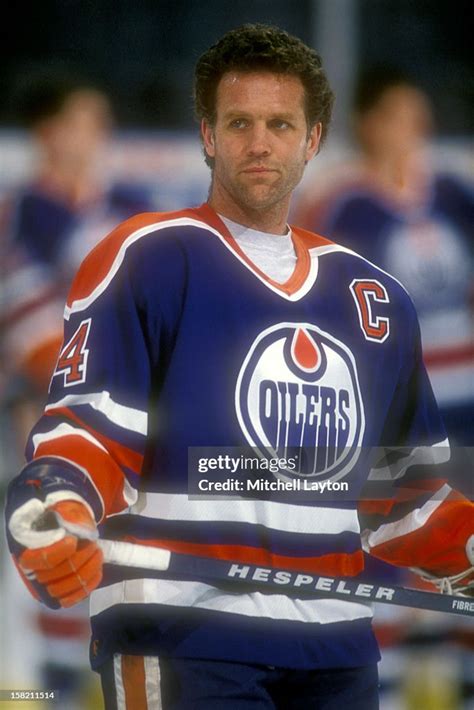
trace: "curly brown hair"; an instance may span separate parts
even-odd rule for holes
[[[205,119],[211,126],[215,124],[216,116],[216,96],[218,84],[225,73],[232,71],[252,72],[261,70],[300,77],[305,90],[305,110],[308,132],[316,123],[321,122],[322,126],[321,143],[326,138],[330,122],[334,96],[322,67],[322,61],[318,54],[299,39],[274,26],[259,24],[246,24],[228,32],[199,58],[195,71],[194,91],[195,111],[198,120]]]

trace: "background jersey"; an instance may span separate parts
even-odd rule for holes
[[[365,548],[386,561],[445,571],[465,565],[466,501],[435,478],[417,484],[420,467],[447,459],[445,435],[422,362],[417,321],[411,301],[400,283],[355,253],[303,230],[292,228],[297,263],[294,273],[285,284],[276,284],[251,264],[210,206],[174,213],[140,215],[122,224],[88,255],[75,280],[65,310],[65,337],[44,415],[30,437],[28,456],[31,462],[10,489],[9,507],[16,506],[33,481],[45,491],[72,489],[86,498],[95,512],[103,536],[192,554],[333,575],[356,575],[362,570],[361,530]],[[303,600],[251,591],[240,593],[199,580],[169,579],[163,574],[106,565],[101,586],[91,594],[92,662],[96,668],[115,652],[242,660],[291,667],[338,667],[367,664],[379,656],[370,626],[370,604],[323,599]],[[279,470],[284,480],[348,481],[351,499],[280,499],[267,492],[224,500],[188,496],[188,448],[251,446],[264,458],[301,448],[305,455],[295,471]],[[370,472],[372,483],[404,478],[404,499],[356,505]],[[453,516],[463,521],[452,540],[445,537]],[[384,447],[378,458],[373,462],[372,447]]]
[[[61,342],[62,334],[59,326],[66,296],[75,273],[86,254],[120,221],[152,206],[145,187],[118,183],[99,189],[94,198],[82,203],[76,203],[40,181],[25,186],[3,203],[0,224],[1,286],[0,299],[0,330],[2,338],[0,356],[8,378],[6,397],[10,400],[20,396],[40,396],[43,401]]]
[[[422,204],[403,206],[361,175],[342,180],[326,193],[312,200],[308,198],[298,217],[306,227],[323,231],[393,274],[404,284],[413,299],[420,321],[425,362],[450,436],[459,444],[472,445],[470,422],[474,411],[473,272],[473,244],[474,196],[471,189],[453,176],[440,174],[434,177],[429,184],[426,197]]]

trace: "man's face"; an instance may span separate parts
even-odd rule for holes
[[[111,113],[108,101],[100,92],[90,89],[80,89],[70,94],[59,112],[55,115],[44,120],[37,131],[46,151],[58,161],[73,168],[79,168],[90,165],[95,162],[109,137],[111,126]]]
[[[231,214],[236,205],[241,211],[266,211],[278,205],[287,208],[292,192],[302,178],[305,164],[317,152],[321,130],[321,124],[314,125],[309,134],[304,109],[304,87],[299,77],[261,71],[249,73],[239,72],[229,72],[223,76],[218,86],[216,101],[216,122],[212,127],[204,120],[202,124],[203,142],[207,153],[214,161],[212,199],[218,209]]]
[[[409,156],[422,148],[430,133],[432,121],[430,106],[427,99],[421,91],[411,86],[401,84],[389,88],[384,92],[377,103],[363,117],[359,118],[358,125],[359,136],[367,152],[376,157],[393,159]]]

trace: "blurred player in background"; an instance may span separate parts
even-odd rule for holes
[[[360,75],[355,91],[353,119],[354,133],[360,152],[358,160],[335,170],[330,181],[320,181],[308,188],[295,211],[295,218],[309,229],[319,230],[366,257],[399,279],[413,298],[420,320],[425,361],[439,406],[452,444],[473,446],[474,386],[473,255],[474,233],[474,194],[472,188],[456,176],[434,170],[429,148],[433,127],[432,110],[427,96],[410,78],[391,67],[379,65]]]
[[[43,402],[56,360],[62,336],[58,325],[61,321],[64,301],[71,279],[83,258],[106,232],[120,220],[151,207],[149,196],[142,186],[112,183],[104,168],[104,161],[113,125],[111,104],[105,93],[82,79],[64,70],[46,69],[33,74],[24,81],[18,93],[17,111],[24,125],[29,128],[37,153],[37,165],[31,181],[9,197],[3,207],[1,230],[2,268],[4,280],[0,318],[4,342],[2,363],[7,373],[15,378],[10,384],[11,397],[18,402],[26,397],[28,410],[36,396]]]
[[[66,69],[51,67],[34,72],[23,80],[15,99],[16,114],[29,131],[37,153],[35,171],[29,182],[9,196],[2,207],[0,240],[2,289],[0,303],[1,363],[5,384],[0,396],[3,401],[20,456],[31,424],[36,420],[47,396],[48,385],[56,362],[62,337],[62,316],[65,298],[73,275],[83,258],[103,235],[119,221],[151,207],[147,189],[138,185],[112,182],[103,165],[112,135],[113,117],[110,101],[104,92]],[[80,686],[79,670],[88,659],[83,650],[90,631],[85,605],[67,613],[53,614],[46,609],[38,613],[37,622],[48,646],[42,665],[44,687],[63,688],[63,703],[67,686],[72,690]]]
[[[390,67],[378,65],[359,76],[354,96],[353,125],[359,156],[350,163],[330,169],[329,178],[309,184],[295,208],[293,218],[307,228],[324,233],[369,259],[399,279],[408,290],[416,305],[422,334],[424,358],[443,418],[452,444],[472,446],[474,442],[472,423],[474,419],[473,249],[474,235],[474,194],[470,186],[457,176],[435,170],[429,147],[434,121],[428,97],[408,76]],[[458,691],[451,684],[458,674],[463,676],[467,708],[473,700],[472,685],[467,682],[473,663],[472,652],[463,653],[457,667],[445,667],[445,673],[435,672],[426,660],[439,653],[440,643],[460,636],[457,620],[437,618],[391,607],[378,609],[375,628],[384,651],[380,677],[387,700],[410,680],[408,692],[419,700],[404,699],[410,709],[424,703],[435,709],[461,707],[454,698]],[[393,582],[416,586],[417,581],[403,570],[381,565],[376,559],[367,561],[375,577],[388,577]],[[423,657],[419,651],[406,663],[404,653],[396,650],[400,643],[410,641],[425,649],[424,668],[415,662]],[[456,484],[471,497],[473,492],[471,480],[464,475]],[[466,627],[463,644],[472,645],[472,628]],[[406,671],[415,668],[415,675]],[[456,663],[453,651],[450,657]]]

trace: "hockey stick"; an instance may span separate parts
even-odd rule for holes
[[[146,575],[156,573],[158,577],[198,580],[221,585],[226,583],[248,592],[259,591],[293,595],[298,598],[330,598],[348,601],[370,601],[474,617],[474,599],[407,588],[394,585],[383,585],[361,578],[336,578],[295,570],[270,568],[237,562],[176,553],[161,548],[120,541],[98,539],[98,533],[65,520],[57,511],[44,515],[34,526],[38,531],[60,526],[77,538],[95,540],[103,551],[104,563],[139,569]]]
[[[321,597],[339,599],[347,601],[370,601],[474,617],[474,599],[429,592],[392,585],[383,585],[360,578],[337,578],[297,571],[270,568],[243,563],[188,555],[137,544],[110,540],[98,540],[104,555],[104,563],[139,568],[145,573],[156,572],[164,572],[166,577],[205,581],[221,584],[228,583],[243,588],[246,592],[257,591],[294,595],[300,598],[317,598]]]

